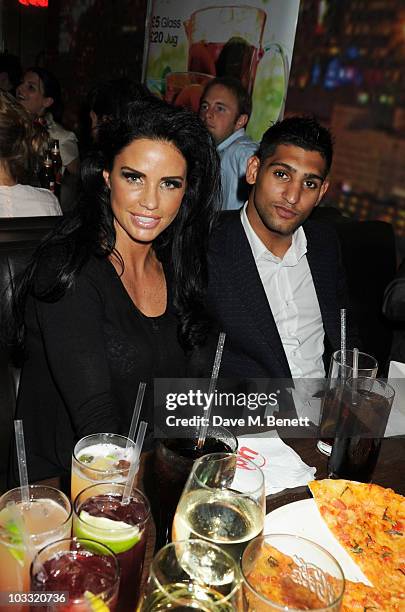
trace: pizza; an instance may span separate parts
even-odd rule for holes
[[[264,540],[255,552],[255,556],[251,571],[245,576],[247,581],[254,590],[272,602],[277,603],[280,607],[287,606],[292,609],[309,610],[324,609],[339,593],[339,589],[334,578],[324,573],[325,582],[321,580],[315,568],[316,579],[311,578],[311,567],[306,567],[304,572],[297,558],[293,558],[281,552]],[[341,612],[365,612],[375,610],[379,610],[387,612],[399,612],[404,609],[400,601],[393,597],[391,593],[378,590],[362,583],[357,583],[346,580]],[[244,594],[249,612],[267,612],[270,607],[249,589],[245,588]],[[329,592],[331,599],[326,597]]]
[[[309,486],[321,515],[330,530],[360,568],[373,586],[375,594],[389,598],[391,608],[385,607],[379,609],[405,610],[405,498],[391,490],[374,484],[367,484],[344,480],[325,479],[320,481],[311,481]]]
[[[323,519],[336,538],[363,572],[372,586],[346,580],[342,606],[343,612],[371,612],[375,610],[387,612],[405,612],[405,498],[391,490],[374,484],[366,484],[345,480],[325,480],[309,482],[310,489]],[[308,583],[300,579],[300,559],[283,554],[264,540],[255,553],[251,571],[245,577],[252,588],[266,598],[279,604],[301,609],[314,609],[322,607],[325,603],[322,599],[328,584],[332,589],[336,582],[332,576],[324,575],[324,588],[319,588],[316,580]],[[248,602],[248,609],[255,612],[265,612],[269,606],[245,588],[245,596]]]
[[[284,554],[274,546],[263,540],[254,552],[254,557],[251,563],[252,569],[246,576],[247,581],[254,590],[281,607],[287,607],[294,610],[323,609],[329,603],[327,589],[321,590],[324,585],[320,585],[314,580],[314,586],[311,590],[302,578],[302,573],[296,559]],[[245,594],[248,604],[248,609],[253,612],[263,612],[269,607],[249,590],[245,588]],[[329,585],[332,590],[333,585]]]

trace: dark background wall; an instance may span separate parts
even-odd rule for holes
[[[147,1],[142,0],[49,0],[48,9],[21,5],[17,0],[3,0],[2,7],[3,39],[3,49],[20,56],[23,67],[39,64],[52,70],[62,82],[66,110],[64,120],[67,127],[75,128],[77,111],[87,91],[96,83],[104,79],[126,77],[140,80],[142,71],[142,61]]]
[[[405,252],[405,0],[301,0],[286,109],[287,113],[307,112],[314,113],[331,128],[335,138],[335,150],[332,171],[332,187],[328,198],[348,216],[360,219],[381,219],[392,223],[398,238],[398,247]]]

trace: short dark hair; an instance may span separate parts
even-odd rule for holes
[[[47,109],[53,116],[56,121],[60,121],[62,116],[62,97],[60,84],[57,78],[48,70],[42,67],[36,66],[32,66],[26,69],[24,74],[31,72],[36,73],[42,83],[44,96],[53,98],[53,103]]]
[[[126,105],[136,101],[150,98],[152,95],[145,85],[131,80],[127,78],[120,78],[102,82],[93,87],[87,95],[87,107],[91,110],[101,119],[103,117],[116,117],[120,115],[121,109],[125,109]]]
[[[275,123],[264,133],[258,150],[257,155],[261,162],[273,155],[278,145],[293,145],[308,151],[318,151],[325,161],[326,165],[326,171],[325,176],[329,173],[332,162],[333,154],[333,139],[330,131],[319,123],[315,117],[311,116],[292,116]]]
[[[232,92],[237,100],[239,116],[245,114],[250,117],[252,110],[251,96],[239,80],[233,77],[217,77],[208,82],[200,99],[203,100],[205,96],[212,87],[216,85],[222,85]]]

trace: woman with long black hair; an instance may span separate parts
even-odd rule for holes
[[[78,207],[41,245],[19,285],[17,307],[20,317],[19,336],[25,355],[17,403],[17,417],[24,420],[30,480],[36,480],[59,475],[69,470],[72,450],[76,440],[88,434],[105,431],[127,434],[139,382],[146,381],[151,392],[153,377],[183,377],[189,356],[204,343],[208,327],[203,304],[207,276],[206,251],[218,190],[219,164],[214,144],[207,130],[194,114],[157,100],[129,105],[119,119],[102,125],[99,134],[100,153],[83,163],[83,195]],[[143,417],[151,421],[149,397]]]

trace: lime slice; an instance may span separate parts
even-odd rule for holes
[[[91,464],[94,460],[94,456],[87,454],[83,454],[78,458],[80,462],[88,464]]]
[[[109,459],[106,457],[98,457],[92,462],[91,467],[92,469],[103,470],[110,470],[113,464],[113,460]]]
[[[15,521],[11,519],[6,522],[4,526],[0,526],[0,536],[2,531],[6,537],[4,538],[8,545],[8,549],[10,553],[22,567],[24,563],[24,554],[25,552],[22,535]]]
[[[100,597],[95,595],[91,592],[89,591],[85,591],[84,594],[85,599],[88,601],[90,607],[93,612],[109,612],[109,608]]]
[[[83,509],[79,516],[80,521],[76,521],[75,530],[75,535],[79,537],[91,539],[106,545],[116,554],[122,553],[133,547],[140,539],[140,530],[138,526],[134,526],[121,521],[115,521],[105,517],[96,517],[91,515]]]

